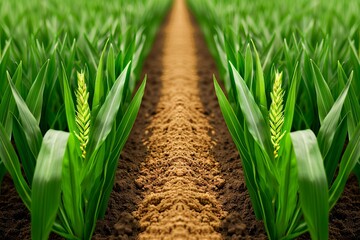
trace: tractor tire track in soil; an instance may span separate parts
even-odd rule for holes
[[[207,48],[200,30],[188,11],[183,0],[176,0],[173,8],[160,31],[142,71],[148,75],[148,82],[140,111],[129,139],[121,155],[114,185],[105,219],[98,222],[93,239],[98,240],[133,239],[156,240],[165,239],[174,240],[197,239],[201,240],[214,239],[267,239],[262,222],[255,219],[246,187],[239,155],[231,139],[219,108],[212,82],[212,74],[216,72],[216,66]],[[0,197],[0,239],[30,239],[30,215],[18,196],[10,178],[6,177],[3,182]],[[360,234],[360,189],[354,176],[349,180],[342,197],[330,214],[330,239],[356,239]],[[62,239],[53,234],[49,239]],[[311,239],[307,234],[299,239]]]

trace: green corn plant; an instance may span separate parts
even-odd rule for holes
[[[221,109],[230,132],[241,156],[246,182],[257,218],[263,220],[270,239],[292,239],[309,230],[313,239],[327,239],[328,233],[328,213],[338,200],[345,185],[346,181],[359,158],[359,144],[360,124],[357,124],[355,135],[349,142],[343,155],[341,155],[342,148],[331,149],[331,146],[340,142],[335,136],[346,135],[346,115],[342,113],[343,106],[348,94],[352,80],[351,76],[336,101],[326,111],[319,131],[316,135],[310,130],[291,133],[293,119],[295,112],[296,90],[300,78],[295,70],[290,86],[286,91],[286,99],[281,84],[282,74],[276,74],[271,95],[272,100],[269,113],[261,111],[262,105],[255,100],[256,89],[252,91],[231,63],[231,79],[237,101],[234,108],[230,103],[214,78],[215,87]],[[318,90],[318,97],[320,101],[325,103],[325,95]],[[334,179],[334,169],[339,162],[339,174]],[[286,103],[283,111],[282,102]]]
[[[87,102],[89,95],[86,89],[84,74],[78,74],[78,88],[76,92],[77,112],[75,108],[69,84],[64,70],[63,80],[66,111],[70,133],[51,130],[43,138],[37,121],[25,102],[10,79],[9,83],[19,114],[14,120],[14,135],[16,146],[22,146],[35,156],[35,162],[26,162],[20,154],[20,160],[1,123],[0,127],[1,133],[0,156],[14,181],[15,186],[26,206],[31,210],[32,220],[32,239],[47,239],[51,230],[68,239],[90,239],[95,228],[96,221],[104,215],[114,180],[116,168],[120,152],[126,141],[136,117],[144,91],[145,79],[125,111],[120,112],[123,96],[126,92],[125,88],[129,78],[131,68],[129,63],[114,83],[97,112],[92,113]],[[25,168],[26,178],[22,176],[20,164]],[[90,122],[90,115],[95,115],[93,123]]]
[[[247,185],[257,218],[263,220],[270,239],[293,239],[308,230],[313,239],[327,239],[328,212],[333,208],[352,169],[359,176],[357,131],[359,121],[357,116],[359,103],[354,94],[359,84],[351,78],[357,79],[359,68],[358,34],[359,26],[356,21],[360,5],[354,2],[344,4],[337,1],[321,1],[314,2],[308,0],[279,2],[275,1],[224,1],[188,0],[188,4],[195,15],[202,29],[210,50],[215,59],[228,96],[228,101],[216,83],[216,90],[222,112],[241,156]],[[276,74],[275,69],[281,69],[284,81],[280,85],[283,92],[284,109],[282,114],[281,100],[277,102],[277,111],[275,111],[275,84],[270,81]],[[340,13],[346,8],[350,10],[347,17]],[[315,158],[313,167],[308,163],[309,158]],[[343,145],[347,146],[343,154],[342,149]],[[310,201],[316,198],[320,201],[313,201],[313,205]],[[282,95],[279,87],[278,97]],[[340,175],[335,175],[337,168]],[[308,194],[312,191],[319,194]],[[304,135],[309,141],[303,140]]]

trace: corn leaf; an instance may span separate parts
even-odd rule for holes
[[[97,69],[97,73],[95,81],[95,87],[92,105],[92,109],[95,109],[102,104],[102,100],[105,96],[105,89],[104,84],[105,86],[105,82],[103,79],[103,73],[105,52],[107,48],[107,42],[102,52],[99,63]]]
[[[33,84],[32,85],[26,98],[26,103],[30,111],[37,121],[37,124],[41,123],[40,122],[41,115],[43,103],[43,98],[45,86],[46,81],[48,80],[47,78],[47,74],[49,65],[49,61],[47,61],[42,67],[39,72]]]
[[[231,63],[231,69],[234,79],[236,86],[238,103],[243,113],[249,131],[252,135],[261,148],[265,150],[269,156],[272,156],[272,147],[270,139],[270,132],[269,127],[264,118],[260,109],[256,103],[244,80],[242,78]]]
[[[13,122],[13,137],[15,144],[17,150],[18,148],[18,155],[20,158],[22,166],[24,170],[24,172],[28,181],[28,183],[31,183],[33,179],[34,172],[36,164],[36,158],[38,157],[33,155],[27,142],[25,134],[23,130],[23,127],[17,117],[14,117]]]
[[[123,94],[124,90],[124,86],[126,79],[125,79],[128,75],[130,62],[125,68],[119,77],[118,77],[109,93],[106,98],[104,103],[101,107],[96,117],[95,118],[91,133],[89,138],[88,151],[90,153],[95,152],[99,147],[105,140],[107,136],[110,132],[113,126],[114,121],[119,108],[122,103],[121,101]]]
[[[329,191],[330,196],[329,200],[330,210],[334,206],[341,195],[345,186],[347,180],[351,172],[354,168],[356,164],[358,164],[360,156],[360,123],[358,123],[353,135],[353,137],[349,142],[343,155],[340,162],[339,171],[337,176]]]
[[[312,239],[319,240],[328,239],[328,221],[329,215],[328,192],[326,175],[320,150],[314,133],[310,130],[303,130],[291,133],[291,137],[297,162],[297,168],[298,172],[300,200],[302,210]]]
[[[256,67],[255,74],[256,78],[255,85],[255,94],[254,94],[256,102],[257,102],[260,107],[261,110],[265,112],[266,111],[267,113],[267,104],[265,88],[265,82],[264,78],[263,71],[261,64],[260,58],[255,46],[254,42],[252,42],[253,47],[255,52],[255,63]]]
[[[9,77],[8,78],[8,79],[12,92],[14,98],[18,109],[19,111],[20,121],[24,131],[27,142],[34,157],[35,156],[36,157],[39,153],[42,140],[42,135],[36,119],[32,114],[27,105],[20,95],[16,88]]]
[[[75,119],[75,109],[74,102],[72,96],[71,90],[69,84],[69,80],[68,80],[64,66],[62,64],[62,74],[63,88],[64,94],[63,92],[64,98],[64,102],[66,114],[66,117],[69,130],[72,133],[77,132],[77,128]]]
[[[291,83],[288,91],[287,94],[286,102],[284,112],[284,118],[283,131],[289,133],[290,133],[292,129],[293,121],[295,110],[297,94],[297,89],[300,81],[300,77],[298,64],[296,64]]]
[[[349,80],[345,87],[338,98],[332,106],[323,121],[317,136],[318,143],[323,157],[325,159],[332,144],[336,131],[341,114],[342,109],[346,98],[348,93],[349,88],[352,79],[349,79]]]
[[[61,185],[62,165],[69,134],[61,131],[49,130],[44,137],[38,157],[32,184],[31,205],[31,233],[32,239],[47,240],[51,231],[54,222],[56,217],[60,201]]]
[[[66,213],[66,219],[73,228],[71,229],[74,234],[81,239],[83,238],[84,218],[82,209],[84,208],[82,198],[81,179],[81,175],[77,172],[84,167],[81,158],[81,152],[79,152],[79,143],[77,139],[74,135],[74,133],[70,133],[67,148],[65,153],[63,162],[62,181],[62,201],[64,206],[65,206],[63,211]]]
[[[8,83],[0,105],[0,121],[3,125],[10,139],[11,137],[13,121],[12,117],[15,112],[16,105],[12,95],[11,87],[10,87]],[[18,86],[21,84],[22,78],[22,63],[20,62],[12,78],[15,82],[15,85]],[[3,82],[7,83],[9,82],[5,81]]]
[[[221,110],[228,128],[234,142],[237,148],[241,155],[241,159],[245,170],[244,173],[248,190],[252,201],[255,214],[258,219],[262,218],[260,201],[258,197],[257,190],[257,186],[256,179],[254,175],[254,171],[255,167],[253,162],[252,162],[246,147],[244,143],[244,130],[237,118],[231,106],[221,88],[214,77],[214,82],[216,94],[218,99]]]
[[[116,134],[116,143],[110,155],[110,161],[107,167],[108,168],[104,186],[105,186],[104,192],[104,196],[100,204],[99,216],[100,218],[104,217],[106,210],[107,205],[113,186],[114,179],[116,170],[117,166],[119,155],[125,144],[129,136],[139,110],[141,105],[142,98],[144,94],[146,83],[146,76],[136,93],[124,115],[117,129]]]
[[[330,110],[334,103],[334,100],[328,85],[325,80],[318,67],[312,60],[311,62],[312,69],[314,80],[316,93],[319,115],[320,123],[322,123]]]
[[[253,83],[253,59],[249,43],[246,48],[245,55],[245,70],[244,79],[246,82],[249,89],[251,89],[253,84],[252,81]]]
[[[108,53],[107,62],[107,69],[108,83],[108,87],[112,86],[116,79],[115,74],[115,60],[114,49],[111,43],[110,48]]]
[[[27,208],[30,209],[31,203],[31,192],[29,186],[26,181],[22,175],[20,164],[19,160],[13,147],[8,137],[2,124],[0,122],[0,157],[2,161],[13,180],[16,189],[24,203]]]

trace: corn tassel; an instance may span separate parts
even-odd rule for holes
[[[283,102],[284,92],[281,86],[282,84],[282,73],[276,73],[275,80],[272,91],[270,94],[272,102],[271,103],[269,113],[269,119],[271,135],[271,141],[273,145],[274,149],[274,155],[275,159],[278,158],[278,154],[280,147],[280,142],[283,137],[285,133],[286,132],[282,132],[282,128],[284,121]]]
[[[77,104],[76,109],[77,109],[76,114],[76,124],[78,129],[78,133],[74,133],[78,139],[80,143],[80,149],[82,153],[82,157],[85,161],[86,155],[86,148],[89,140],[90,126],[90,110],[88,102],[89,94],[85,81],[83,73],[78,73],[77,75],[78,83],[78,87],[75,94],[76,94],[76,100]]]

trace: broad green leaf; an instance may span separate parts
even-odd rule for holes
[[[347,99],[345,101],[345,107],[347,115],[348,129],[349,133],[349,137],[351,140],[354,131],[355,131],[357,123],[360,122],[360,103],[358,99],[358,96],[356,92],[354,86],[354,82],[356,81],[352,81],[349,91]],[[338,83],[340,88],[344,88],[347,77],[340,63],[338,61]],[[352,73],[348,79],[352,79],[353,75]]]
[[[246,81],[247,85],[249,88],[250,89],[252,88],[253,82],[252,84],[253,78],[253,59],[249,43],[246,48],[245,55],[245,71],[244,80]]]
[[[289,230],[291,221],[295,218],[295,213],[298,208],[298,182],[296,160],[292,147],[290,132],[287,132],[284,137],[281,143],[281,149],[283,149],[282,153],[280,154],[277,163],[279,170],[279,192],[278,194],[276,223],[277,233],[278,236],[285,236],[287,231]]]
[[[104,196],[100,205],[100,218],[104,217],[106,210],[108,201],[113,187],[113,183],[115,175],[115,170],[117,166],[119,155],[123,148],[127,140],[136,119],[139,110],[141,105],[142,98],[144,94],[146,83],[146,76],[136,93],[124,115],[117,129],[116,134],[116,143],[110,155],[110,162],[108,166],[108,172],[106,180],[105,178],[105,183]]]
[[[107,60],[107,75],[109,80],[108,85],[109,89],[112,86],[116,79],[115,74],[115,58],[114,49],[111,43],[109,50]]]
[[[29,187],[26,181],[22,175],[20,163],[15,151],[8,137],[2,124],[0,122],[0,157],[7,170],[12,178],[14,182],[15,187],[26,207],[30,210],[31,202],[31,192]]]
[[[234,142],[237,148],[241,155],[242,162],[245,169],[244,174],[245,174],[246,182],[253,205],[255,213],[258,219],[262,218],[261,208],[257,192],[257,186],[254,174],[255,168],[254,163],[251,162],[249,154],[246,146],[244,143],[244,130],[237,118],[230,104],[226,98],[221,88],[214,77],[214,82],[216,94],[218,99],[221,110],[228,128]]]
[[[95,87],[92,105],[92,109],[94,109],[101,105],[102,101],[102,100],[105,96],[105,81],[103,78],[103,73],[104,63],[103,65],[105,54],[105,50],[106,52],[108,41],[105,45],[105,46],[101,55],[99,63],[97,69],[97,73],[95,81]]]
[[[298,63],[297,63],[294,71],[290,86],[287,92],[287,96],[286,101],[284,112],[284,118],[283,131],[290,133],[292,129],[293,121],[295,110],[297,95],[297,89],[299,84],[300,76],[298,65]]]
[[[345,87],[338,98],[332,106],[323,121],[317,136],[318,143],[323,157],[325,159],[334,139],[335,134],[341,114],[342,108],[348,93],[349,87],[351,83],[352,79],[349,79],[349,80]],[[335,141],[337,141],[336,138]]]
[[[105,140],[107,136],[110,132],[113,126],[118,111],[121,104],[121,101],[124,90],[125,79],[128,73],[130,63],[129,63],[115,82],[112,88],[107,96],[96,117],[95,118],[91,133],[90,134],[88,148],[89,155],[95,151]]]
[[[359,163],[360,153],[360,123],[358,123],[353,135],[353,137],[349,142],[343,155],[340,162],[339,171],[337,176],[335,180],[330,189],[330,197],[329,201],[330,209],[335,205],[337,201],[340,197],[344,189],[347,180],[349,176],[355,165]]]
[[[7,85],[5,92],[1,101],[0,108],[0,121],[3,125],[6,131],[9,138],[10,139],[11,137],[13,121],[13,115],[15,112],[16,105],[12,95],[11,87],[9,85],[7,81],[4,81]],[[20,62],[12,78],[15,83],[16,87],[22,84],[22,63]]]
[[[347,125],[346,118],[342,118],[344,119],[341,119],[336,130],[334,137],[333,136],[334,139],[327,154],[324,158],[324,166],[326,171],[328,183],[329,187],[333,181],[334,176],[340,160],[341,160],[341,156],[343,151],[343,147],[338,147],[343,145],[344,147],[347,136]]]
[[[68,78],[67,78],[65,69],[63,65],[62,66],[62,77],[64,92],[63,94],[64,100],[65,109],[66,113],[66,117],[69,130],[72,133],[77,132],[77,128],[75,120],[75,109],[74,102],[71,91]]]
[[[24,131],[23,132],[23,127],[17,117],[14,117],[13,122],[13,138],[18,154],[19,157],[27,179],[29,183],[31,183],[33,178],[35,168],[36,164],[36,160],[37,156],[34,156],[31,151],[27,141],[26,138]]]
[[[312,61],[311,62],[314,81],[317,99],[317,103],[319,115],[320,123],[322,123],[329,112],[334,103],[334,100],[328,85],[320,71],[320,70],[316,64]]]
[[[31,205],[31,233],[32,239],[47,240],[51,231],[54,222],[56,217],[60,201],[61,185],[62,165],[67,143],[70,134],[62,131],[49,130],[44,137],[38,157],[32,184]]]
[[[262,111],[267,109],[267,103],[265,87],[265,82],[264,78],[263,71],[259,55],[256,49],[254,42],[252,42],[253,48],[255,52],[255,63],[256,67],[255,74],[255,99],[258,104],[259,104],[260,108]]]
[[[77,237],[81,239],[83,238],[84,222],[83,204],[81,184],[81,174],[78,173],[82,169],[83,165],[81,157],[81,153],[79,151],[79,143],[74,135],[74,133],[70,133],[67,148],[65,153],[63,162],[62,181],[62,200],[64,207],[64,212],[66,212],[66,217],[72,229],[72,231]]]
[[[27,141],[31,151],[34,156],[37,156],[40,150],[40,148],[42,140],[42,136],[41,131],[35,118],[32,114],[25,102],[22,98],[14,85],[11,80],[9,76],[8,75],[8,79],[12,92],[14,98],[18,109],[19,111],[20,121],[24,131],[26,138]]]
[[[266,122],[262,114],[260,109],[256,103],[244,80],[242,78],[231,63],[231,70],[233,75],[237,90],[238,105],[239,105],[243,113],[245,121],[246,121],[247,127],[255,140],[261,148],[265,150],[269,156],[273,156],[272,146],[270,140],[270,132],[269,127]]]
[[[49,63],[49,61],[47,61],[42,67],[39,72],[33,84],[32,85],[26,98],[26,103],[30,111],[37,121],[38,125],[40,123],[41,113],[42,113],[43,99],[45,84],[48,79],[47,80],[47,75]]]
[[[319,240],[328,239],[329,206],[328,201],[329,196],[326,175],[321,154],[316,137],[311,130],[304,130],[291,133],[291,137],[297,162],[299,185],[300,201],[302,210],[312,239]]]

